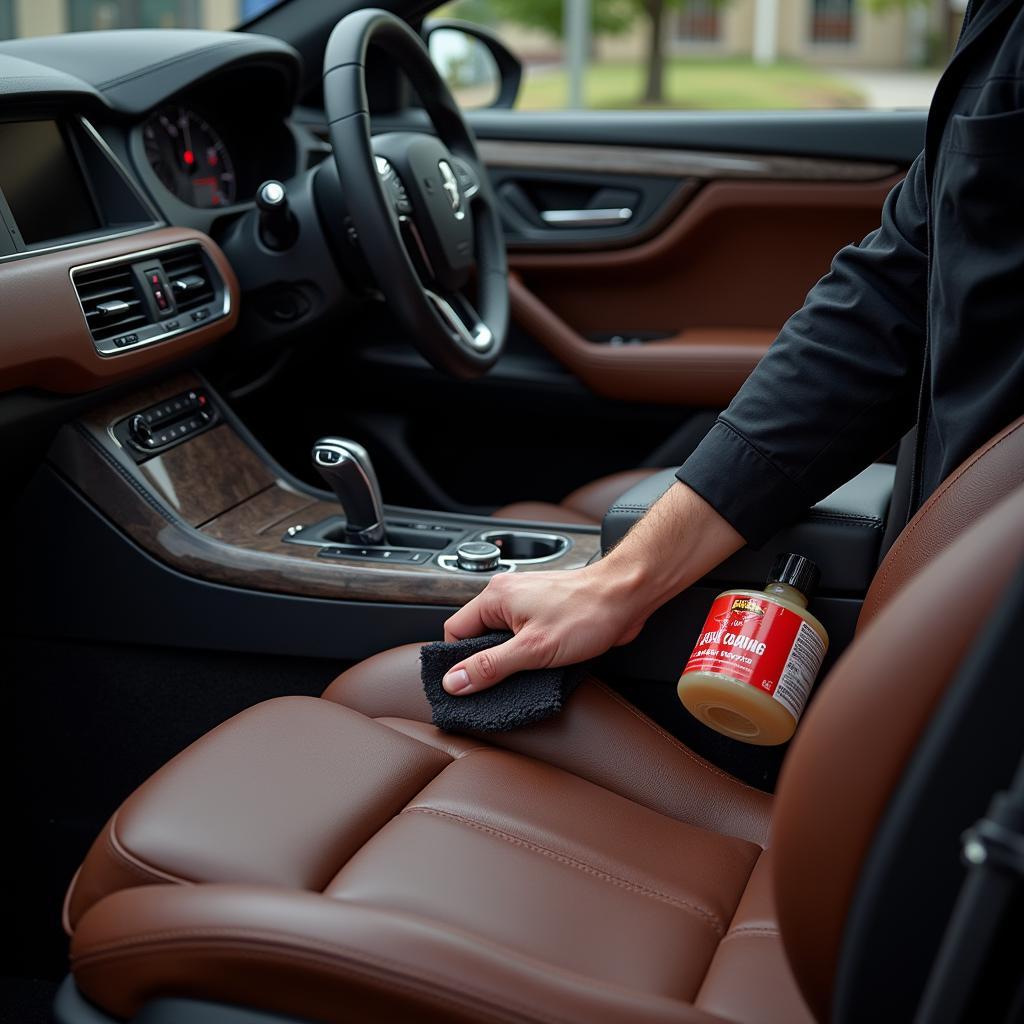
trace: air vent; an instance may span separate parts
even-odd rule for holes
[[[99,341],[137,329],[149,322],[149,317],[130,266],[124,265],[115,267],[102,267],[77,273],[73,281],[93,339]]]
[[[161,261],[174,295],[178,311],[183,313],[213,301],[215,297],[213,277],[199,245],[180,248],[162,256]]]

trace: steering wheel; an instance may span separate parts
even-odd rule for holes
[[[335,160],[349,215],[380,292],[423,356],[437,369],[462,378],[480,376],[501,356],[508,326],[509,300],[505,247],[495,200],[472,135],[444,81],[437,72],[422,40],[405,23],[382,9],[364,9],[345,16],[332,31],[325,53],[323,82],[325,107]],[[366,58],[370,46],[383,50],[408,77],[432,122],[436,136],[418,132],[396,132],[372,137],[366,87]],[[471,283],[476,286],[474,303],[465,295]]]

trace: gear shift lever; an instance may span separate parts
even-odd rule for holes
[[[351,440],[326,436],[315,443],[312,454],[314,466],[328,484],[344,508],[346,518],[345,539],[348,543],[367,545],[382,544],[385,536],[382,502],[379,487],[369,454],[362,446]]]

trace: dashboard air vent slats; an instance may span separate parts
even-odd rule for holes
[[[186,312],[210,302],[215,298],[215,290],[212,281],[212,276],[204,258],[201,248],[197,245],[177,250],[162,257],[162,261],[167,278],[171,285],[179,312]]]
[[[104,267],[76,274],[74,284],[93,338],[98,341],[118,335],[149,322],[149,317],[130,267],[126,265],[118,267]]]

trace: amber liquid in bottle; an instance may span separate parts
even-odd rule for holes
[[[728,590],[716,598],[693,653],[679,681],[676,692],[684,706],[705,725],[736,740],[757,745],[776,745],[791,739],[828,646],[828,634],[820,622],[807,611],[808,595],[817,579],[817,568],[806,559],[790,555],[779,557],[764,590]]]

